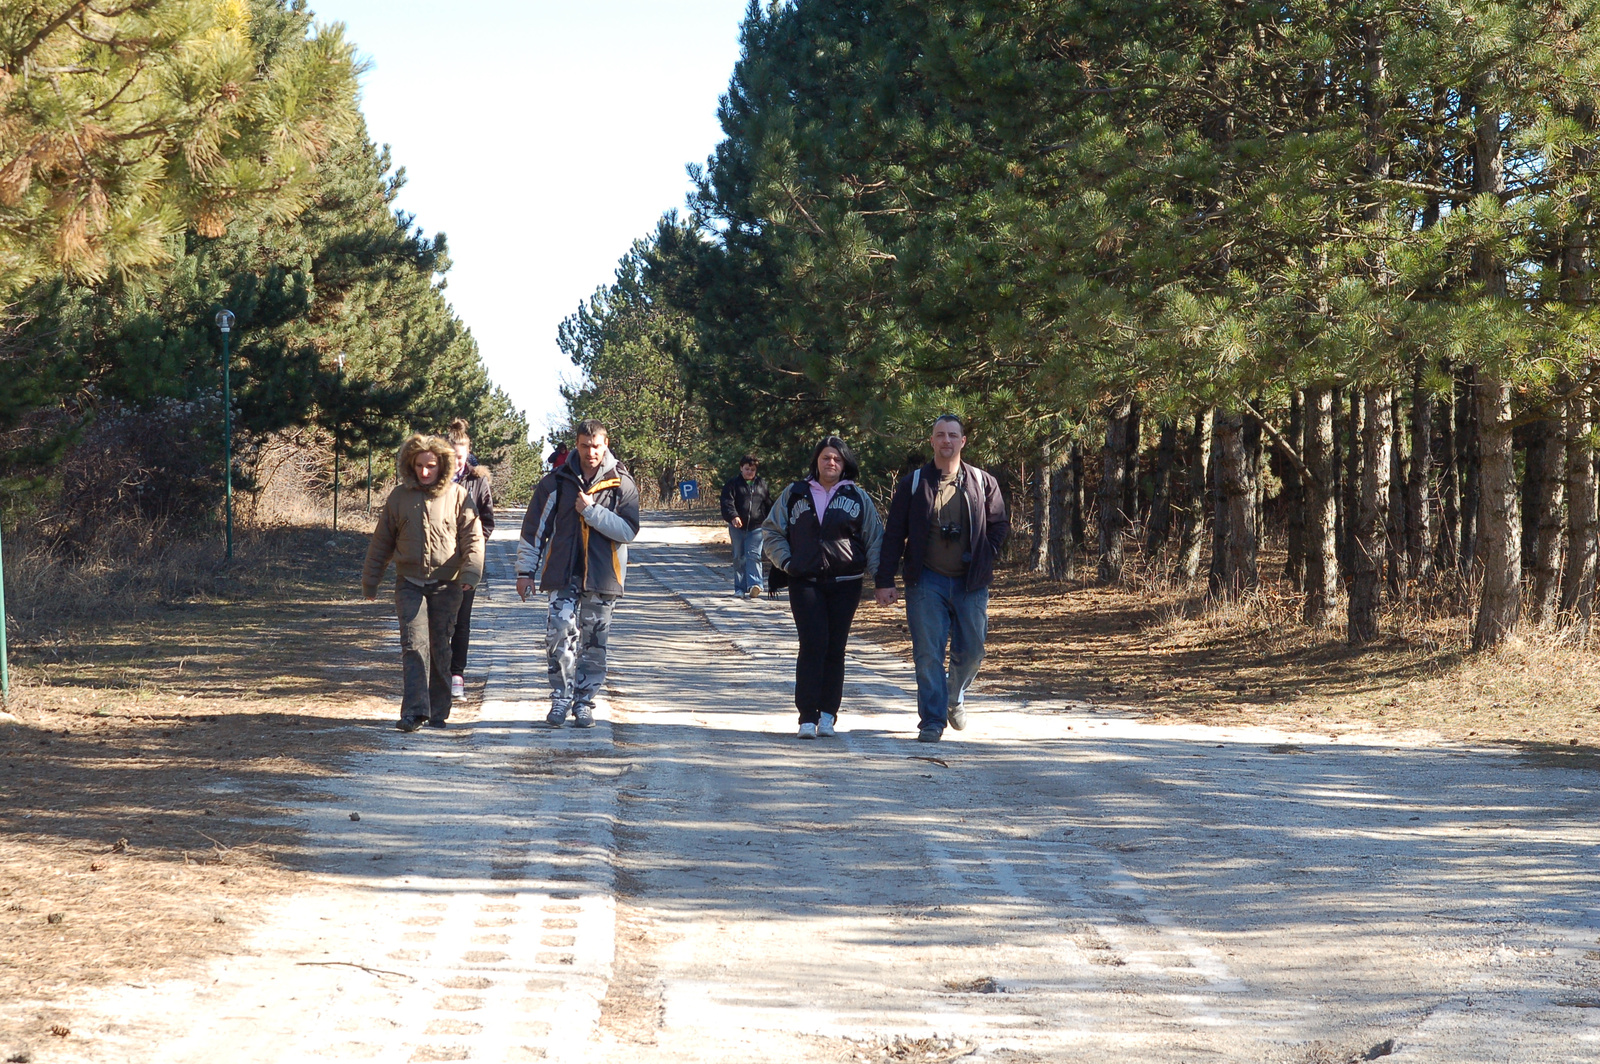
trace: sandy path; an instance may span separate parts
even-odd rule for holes
[[[1600,798],[1592,775],[1535,769],[1513,756],[1446,746],[1354,744],[1266,731],[1151,726],[1072,705],[976,703],[973,724],[935,747],[915,744],[910,670],[864,647],[853,661],[837,741],[792,739],[792,627],[782,604],[738,602],[702,547],[679,541],[637,551],[639,574],[619,621],[617,735],[637,768],[623,783],[619,863],[629,887],[616,990],[653,1000],[660,1030],[619,1023],[603,1059],[664,1061],[885,1059],[884,1039],[951,1038],[991,1060],[1344,1061],[1389,1047],[1396,1061],[1600,1061],[1600,901],[1597,895]],[[615,1000],[624,1015],[650,1014],[638,1001]]]
[[[910,669],[866,645],[853,655],[840,737],[806,744],[792,738],[792,628],[784,603],[736,601],[697,529],[665,523],[647,530],[613,634],[613,703],[593,732],[528,728],[543,711],[542,610],[509,595],[515,521],[508,517],[478,609],[476,653],[490,670],[486,702],[447,732],[391,733],[383,749],[351,765],[334,801],[297,810],[316,854],[306,890],[261,914],[248,950],[218,962],[207,979],[82,997],[72,1039],[38,1047],[34,1061],[560,1060],[611,1063],[893,1060],[1342,1062],[1388,1047],[1395,1061],[1600,1061],[1600,798],[1592,775],[1536,768],[1506,754],[1441,745],[1357,744],[1265,731],[1150,726],[1078,705],[1004,703],[978,696],[969,730],[936,746],[914,744]]]

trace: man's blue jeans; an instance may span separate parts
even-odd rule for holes
[[[912,641],[918,696],[919,729],[941,731],[947,726],[949,708],[964,705],[964,697],[984,659],[987,622],[988,588],[966,591],[964,578],[953,578],[925,569],[916,582],[905,587],[906,616]],[[946,666],[946,646],[950,652]]]
[[[729,525],[729,532],[734,561],[734,593],[742,596],[748,594],[749,590],[762,584],[762,561],[763,531],[759,528],[754,529],[740,528]]]

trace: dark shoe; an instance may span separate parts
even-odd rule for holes
[[[928,728],[920,730],[917,737],[917,741],[925,743],[935,743],[940,741],[942,734],[942,729]]]
[[[947,715],[948,723],[950,727],[958,731],[964,730],[967,723],[967,717],[964,707],[960,706],[948,708]]]
[[[428,727],[442,729],[447,726],[446,718],[440,717],[431,717],[427,722]]]
[[[584,705],[574,706],[574,727],[579,728],[592,728],[595,724],[594,711],[592,706]]]
[[[564,706],[552,706],[546,717],[546,724],[551,727],[558,728],[564,724],[567,716],[567,708]]]
[[[413,732],[421,727],[424,721],[424,718],[411,717],[413,718],[402,718],[396,725],[397,729],[403,732]]]

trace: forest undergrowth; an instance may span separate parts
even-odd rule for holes
[[[1600,666],[1592,637],[1580,638],[1573,629],[1522,628],[1505,646],[1489,652],[1471,653],[1471,618],[1417,592],[1388,606],[1381,616],[1382,639],[1364,646],[1350,647],[1342,625],[1314,629],[1300,622],[1301,595],[1282,580],[1269,579],[1234,602],[1207,598],[1204,583],[1186,584],[1130,563],[1120,584],[1097,584],[1091,560],[1063,582],[1009,564],[998,571],[991,595],[988,653],[980,681],[983,688],[1036,700],[1069,699],[1123,709],[1157,721],[1271,726],[1336,735],[1364,733],[1512,744],[1541,757],[1600,766]],[[864,608],[857,613],[856,631],[910,657],[903,612]],[[1263,572],[1282,571],[1282,552],[1262,552]]]

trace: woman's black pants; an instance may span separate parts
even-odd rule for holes
[[[464,675],[471,634],[471,617],[476,588],[464,590],[451,645],[451,664],[450,671],[452,675]]]
[[[823,713],[837,715],[842,697],[846,647],[850,628],[861,596],[862,580],[832,580],[798,579],[790,582],[790,603],[799,638],[799,650],[796,667],[795,701],[801,723],[816,723]]]

